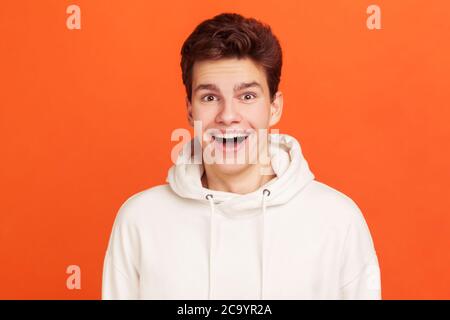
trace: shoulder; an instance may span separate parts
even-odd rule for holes
[[[323,215],[325,218],[338,221],[342,224],[360,223],[363,222],[364,218],[362,211],[355,201],[346,194],[324,183],[314,180],[313,180],[304,191],[304,199],[309,209],[311,209],[316,214]]]
[[[370,258],[376,257],[375,249],[370,230],[363,213],[355,201],[347,195],[340,191],[323,183],[314,180],[314,183],[310,184],[307,189],[307,202],[313,216],[318,217],[322,225],[327,225],[332,229],[325,229],[337,231],[341,240],[342,240],[344,259],[350,259],[353,264],[358,267],[354,272],[358,272],[362,266],[370,260]]]
[[[115,224],[128,223],[137,223],[143,219],[148,217],[157,208],[163,208],[169,204],[173,199],[174,195],[167,183],[162,185],[158,185],[135,193],[128,197],[120,206],[116,216]]]
[[[173,196],[173,194],[168,184],[164,184],[162,185],[158,185],[138,192],[133,194],[126,199],[123,203],[121,207],[129,209],[137,209],[143,207],[154,206],[155,202],[159,202]]]
[[[355,201],[342,192],[321,182],[315,181],[308,189],[311,208],[318,208],[313,210],[313,213],[321,218],[319,219],[335,229],[333,230],[339,230],[342,237],[346,239],[347,247],[351,248],[355,247],[359,247],[361,258],[374,251],[374,246],[370,230],[365,217],[362,211]]]

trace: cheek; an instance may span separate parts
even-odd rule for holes
[[[252,127],[257,128],[267,128],[270,120],[269,114],[270,110],[270,106],[267,106],[263,104],[259,105],[255,105],[251,108],[247,109],[244,115],[244,118],[250,123]]]
[[[215,109],[211,106],[210,108],[198,107],[194,105],[192,108],[192,115],[195,121],[196,120],[201,121],[206,124],[207,123],[214,121],[216,114]]]

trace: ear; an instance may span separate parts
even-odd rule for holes
[[[186,95],[185,100],[187,111],[187,115],[188,121],[191,127],[195,126],[194,125],[192,114],[192,107],[191,103]]]
[[[275,95],[275,97],[270,107],[270,116],[269,127],[273,126],[278,123],[281,117],[283,106],[283,96],[282,92],[278,91]]]

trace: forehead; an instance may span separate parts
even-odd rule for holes
[[[255,81],[261,83],[264,87],[266,84],[266,76],[263,67],[257,64],[248,58],[223,58],[225,59],[197,61],[193,67],[192,80],[193,88],[199,84],[205,84],[203,83],[214,84],[218,86],[223,85],[233,85],[238,83]]]

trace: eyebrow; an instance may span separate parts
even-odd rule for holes
[[[238,91],[244,89],[254,87],[258,87],[263,91],[261,84],[256,81],[251,81],[253,82],[245,82],[237,84],[234,87],[234,91]],[[199,84],[199,85],[195,87],[194,92],[193,90],[194,93],[200,90],[209,90],[218,92],[220,91],[216,85],[212,84]]]

